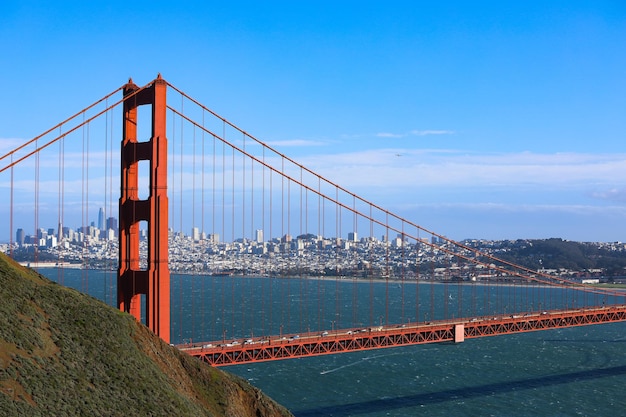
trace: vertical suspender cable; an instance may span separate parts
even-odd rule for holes
[[[457,278],[457,317],[464,317],[463,314],[463,289],[464,285],[462,283],[462,270],[463,269],[459,268],[459,275]]]
[[[109,143],[110,149],[109,156],[110,154],[109,165],[109,196],[110,194],[109,203],[109,218],[112,218],[114,213],[113,208],[113,142],[114,134],[113,125],[115,117],[110,117],[110,127],[109,131],[111,136]],[[115,305],[116,302],[113,298],[113,284],[115,277],[113,272],[110,277],[110,281],[108,285],[109,293],[109,298],[111,305]],[[113,227],[113,224],[108,225],[108,218],[106,225],[107,229],[112,228],[114,231],[114,235],[119,238],[119,232],[117,227]],[[110,245],[111,254],[112,256],[112,245]]]
[[[226,245],[225,240],[225,211],[226,207],[225,205],[226,181],[225,176],[226,178],[226,145],[222,141],[222,195],[221,212],[222,216],[221,229],[221,234],[224,244],[224,250],[221,250],[222,266],[224,265]],[[226,318],[225,309],[226,296],[224,276],[220,273],[222,292],[221,290],[222,298],[222,323],[224,338],[226,333],[225,322]],[[223,121],[223,129],[222,138],[225,139],[225,124]]]
[[[503,293],[502,287],[500,284],[500,279],[498,270],[494,270],[493,282],[495,294],[495,304],[493,307],[493,313],[497,315],[498,314],[503,311],[502,300],[502,291]]]
[[[269,270],[266,266],[266,256],[270,256],[265,251],[265,243],[269,235],[266,236],[265,221],[265,170],[266,172],[265,163],[265,147],[262,148],[262,158],[263,164],[261,167],[262,176],[261,199],[261,229],[263,234],[261,254],[264,258],[263,272],[264,274]],[[266,314],[267,306],[265,303],[266,294],[265,296],[266,280],[263,278],[261,289],[262,313],[262,326],[263,335],[267,336],[271,327],[268,328],[268,324]]]
[[[13,216],[14,210],[14,173],[13,158],[13,154],[11,154],[10,182],[10,229],[9,233],[10,251],[10,257],[13,258],[14,256],[13,246],[14,220]],[[21,242],[16,242],[17,245],[21,244]]]
[[[436,320],[435,313],[434,289],[435,285],[435,267],[434,263],[435,253],[434,247],[430,247],[431,256],[429,257],[431,258],[429,263],[430,267],[430,300],[429,304],[430,310],[430,320]],[[431,235],[430,239],[433,240],[433,236]]]
[[[341,239],[341,206],[335,203],[335,235],[334,233],[335,260],[336,266],[335,271],[335,309],[336,329],[340,326],[341,320],[341,312],[340,305],[341,307],[339,279],[341,273],[340,264],[340,253],[341,249],[340,245]],[[335,186],[335,201],[339,201],[339,188]]]
[[[370,225],[368,249],[369,249],[369,263],[366,270],[369,277],[369,325],[372,326],[374,325],[374,293],[373,274],[373,270],[375,255],[374,253],[375,247],[373,243],[374,241],[374,229],[373,214],[372,212],[373,208],[372,204],[369,204],[369,221]]]
[[[235,248],[234,244],[235,242],[235,151],[234,147],[231,147],[232,152],[231,173],[231,244],[234,251]],[[231,312],[233,333],[233,337],[235,337],[235,330],[236,326],[235,317],[235,279],[230,279],[231,287]]]
[[[483,314],[485,315],[489,315],[491,314],[490,307],[490,298],[489,300],[491,289],[491,269],[487,269],[487,286],[486,284],[484,288],[483,303]]]
[[[89,168],[90,146],[90,125],[88,122],[86,126],[87,131],[86,148],[86,168],[85,201],[85,216],[88,226],[89,224]],[[85,273],[85,287],[84,292],[88,294],[89,288],[89,270],[90,269],[86,268]],[[91,236],[91,230],[89,227],[89,239],[86,240],[85,250],[87,258],[89,255],[89,248]],[[89,259],[86,260],[89,262]]]
[[[82,131],[82,152],[81,189],[81,239],[81,254],[82,258],[81,281],[81,291],[85,292],[84,283],[85,278],[84,271],[87,269],[85,247],[88,233],[88,229],[86,226],[87,219],[86,218],[85,190],[86,172],[85,173],[86,158],[85,128],[83,124]],[[84,120],[84,113],[83,115],[83,122]]]
[[[443,278],[444,284],[444,296],[443,300],[444,312],[444,319],[449,319],[449,295],[450,297],[449,291],[450,269],[450,261],[448,257],[446,257],[445,261],[445,270]],[[442,244],[440,241],[439,245],[441,246]]]
[[[317,246],[315,249],[317,255],[315,260],[320,261],[321,245],[323,245],[322,233],[321,229],[322,219],[322,212],[321,181],[318,176],[318,205],[317,212],[318,216],[317,223],[317,236],[316,238]],[[318,305],[317,309],[318,313],[318,322],[317,329],[322,330],[326,327],[322,325],[323,313],[323,303],[321,291],[322,273],[324,272],[321,272],[317,280],[317,299]]]
[[[202,248],[205,249],[206,240],[204,238],[206,233],[205,224],[205,112],[202,108],[202,114],[201,147],[202,152],[201,163],[201,238],[203,243]],[[204,274],[206,270],[203,264],[202,267],[203,275],[201,279],[201,324],[202,340],[213,340],[213,334],[211,334],[211,339],[207,338],[207,333],[205,317],[205,291],[206,277]],[[199,261],[203,262],[202,256]]]
[[[100,217],[98,220],[98,226],[101,235],[104,234],[100,239],[105,239],[104,247],[106,260],[105,265],[105,269],[103,279],[103,299],[106,304],[107,302],[107,283],[111,273],[112,266],[108,255],[109,253],[109,245],[110,243],[106,231],[108,229],[106,226],[106,221],[108,212],[107,202],[111,196],[107,192],[106,182],[109,175],[108,169],[109,167],[109,159],[110,159],[108,143],[109,139],[108,132],[108,120],[109,112],[105,112],[105,119],[104,134],[105,138],[104,151],[105,155],[104,162],[104,185],[103,189],[104,193],[103,215],[104,225],[100,223]],[[108,97],[104,104],[108,109]],[[100,227],[104,226],[104,228]]]
[[[180,164],[179,162],[180,169],[179,182],[180,180],[179,195],[180,199],[179,218],[179,229],[181,240],[184,236],[183,219],[183,175],[184,139],[184,120],[182,116],[180,118]],[[180,326],[180,336],[182,339],[184,323],[183,308],[183,277],[180,273],[178,278],[179,282],[179,304]],[[181,114],[184,114],[184,97],[181,95]]]
[[[196,258],[196,238],[199,236],[194,236],[193,233],[197,227],[196,222],[195,213],[196,205],[195,201],[196,187],[196,133],[196,129],[195,125],[192,125],[192,191],[192,234],[191,239],[192,251],[194,255],[193,260],[191,282],[190,294],[191,300],[191,336],[194,341],[196,339],[195,324],[195,306],[194,302],[195,300],[194,283],[197,272],[196,266],[200,260]]]
[[[285,245],[286,255],[287,255],[285,269],[287,272],[286,278],[288,303],[287,304],[287,322],[291,325],[291,314],[293,299],[291,296],[291,280],[292,276],[291,267],[291,250],[292,246],[293,236],[291,232],[291,197],[290,193],[291,189],[291,181],[287,179],[287,226],[286,230],[288,235],[290,236],[291,240],[286,239]],[[284,303],[287,300],[283,300]]]
[[[400,241],[401,247],[401,272],[400,270],[401,278],[401,323],[405,323],[405,240],[404,221],[402,221],[401,228],[401,243]]]
[[[389,284],[390,272],[389,267],[390,263],[389,254],[389,213],[385,211],[385,273],[385,325],[389,324]]]
[[[470,310],[473,317],[477,317],[476,304],[476,278],[477,280],[476,273],[475,264],[470,264],[469,276],[471,288]]]
[[[242,207],[241,212],[241,233],[242,241],[246,243],[245,231],[246,227],[246,183],[246,159],[245,155],[246,147],[246,135],[242,133],[243,148],[244,152],[241,153],[242,173],[242,184],[241,182],[242,190],[241,196],[242,200],[241,203]],[[246,321],[247,315],[247,309],[251,303],[246,303],[247,279],[243,278],[241,284],[241,297],[242,319],[242,323],[241,328],[244,333],[248,330]],[[246,271],[248,267],[246,258],[243,264],[242,275],[246,277]],[[251,327],[249,331],[253,331]]]
[[[280,244],[281,258],[281,266],[280,277],[283,278],[279,280],[280,284],[280,295],[281,317],[280,322],[283,327],[285,324],[285,306],[288,302],[285,295],[285,285],[284,281],[285,275],[285,263],[284,265],[286,242],[286,236],[284,226],[285,219],[284,218],[285,213],[284,204],[285,204],[284,197],[284,158],[281,158],[281,201],[280,216],[281,220],[280,225],[280,237],[281,246]],[[290,308],[288,304],[286,308]]]
[[[60,169],[61,174],[60,177],[61,186],[60,211],[60,215],[59,236],[65,238],[63,231],[63,226],[65,223],[64,215],[65,207],[64,199],[65,201],[65,148],[65,137],[63,136],[60,141],[61,152],[62,156],[61,158]],[[60,284],[63,285],[64,283],[64,270],[61,268]],[[61,127],[59,127],[59,136],[61,136]],[[69,236],[66,237],[69,238]]]
[[[509,305],[512,309],[512,313],[517,313],[517,282],[517,278],[511,278],[513,279],[513,283],[508,285],[510,297],[509,298]]]
[[[39,164],[40,154],[38,151],[35,156],[35,178],[34,182],[35,194],[34,218],[35,226],[35,230],[34,237],[35,235],[34,256],[35,266],[38,262],[38,253],[40,240],[39,231],[38,219],[39,199]],[[34,146],[38,147],[38,141],[36,141]]]
[[[39,204],[39,151],[35,156],[35,235],[35,266],[39,260]],[[35,146],[37,147],[39,141],[35,141]],[[36,269],[40,269],[37,266]]]
[[[420,232],[419,228],[416,228],[416,239],[415,248],[416,256],[415,263],[416,267],[415,274],[415,323],[419,323],[420,317],[420,281],[421,277],[420,273],[421,263],[421,258],[420,254],[421,248]]]
[[[352,278],[353,284],[352,289],[353,293],[352,308],[352,318],[353,326],[359,324],[357,312],[358,302],[358,281],[357,277],[358,267],[358,261],[356,253],[356,249],[355,245],[358,238],[358,226],[356,206],[356,197],[354,194],[352,195],[353,223],[352,231],[354,234],[354,241],[350,243],[350,261],[352,265]]]
[[[299,314],[300,328],[303,329],[303,323],[304,317],[303,313],[304,305],[308,305],[308,296],[305,300],[304,285],[307,281],[304,280],[303,271],[304,264],[303,260],[302,263],[298,265],[299,273],[299,283],[300,291]],[[300,176],[299,180],[300,184],[299,191],[300,189],[299,218],[300,225],[299,228],[299,236],[303,236],[304,233],[303,228],[303,186],[302,188],[303,179],[302,177],[303,173],[302,169],[299,170]],[[298,258],[300,258],[301,248],[300,250],[301,244],[300,239],[297,239],[296,244],[296,249]],[[307,332],[311,330],[308,328]]]
[[[269,321],[271,328],[273,329],[269,331],[274,331],[275,325],[273,321],[273,283],[274,267],[273,263],[274,253],[274,244],[270,245],[269,264],[270,271],[269,280]],[[273,171],[269,169],[269,205],[268,209],[269,229],[269,233],[268,238],[273,241]]]
[[[258,243],[255,234],[255,196],[254,189],[255,185],[254,180],[254,160],[250,158],[250,233],[251,241],[255,242],[254,247],[255,251],[258,251]],[[250,302],[251,323],[250,325],[251,329],[255,329],[258,322],[256,313],[255,312],[256,305],[255,301],[256,301],[255,293],[256,285],[259,281],[253,282],[251,281],[249,289],[250,289],[250,294],[249,298]],[[255,273],[258,275],[258,269]],[[254,260],[254,253],[253,258]]]
[[[216,247],[215,241],[216,227],[216,164],[217,160],[216,153],[216,138],[213,134],[212,173],[212,209],[211,213],[212,219],[212,229],[210,242],[213,253]],[[211,270],[212,275],[211,277],[212,317],[211,324],[213,337],[216,337],[216,325],[217,319],[216,298],[216,278],[214,273],[215,269],[215,260],[212,261]],[[223,331],[223,317],[219,319],[222,323],[222,333]],[[214,259],[215,254],[211,259]]]

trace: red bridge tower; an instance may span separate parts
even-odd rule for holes
[[[170,343],[170,275],[168,263],[168,217],[167,172],[166,103],[167,83],[159,75],[152,85],[142,90],[131,81],[124,86],[123,133],[121,152],[121,195],[119,203],[119,264],[117,284],[118,292],[118,307],[123,311],[128,312],[141,321],[141,295],[145,295],[145,324],[156,334],[166,342]],[[145,142],[138,142],[137,137],[137,108],[142,105],[152,105],[152,129],[151,138]],[[139,178],[138,166],[140,161],[150,161],[149,195],[147,199],[140,201],[138,192]],[[139,221],[146,221],[148,225],[147,241],[148,245],[147,262],[147,269],[140,269],[139,242]]]

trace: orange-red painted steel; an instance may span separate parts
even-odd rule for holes
[[[229,343],[219,342],[178,346],[179,349],[214,366],[219,366],[304,357],[418,344],[459,341],[465,339],[586,325],[626,321],[626,304],[617,306],[592,308],[568,311],[555,311],[499,317],[487,317],[431,323],[414,323],[393,327],[376,327],[361,329],[342,330],[330,333],[326,332],[315,334],[254,339],[239,342],[233,341]]]
[[[168,212],[167,179],[166,96],[167,83],[160,76],[149,86],[141,89],[130,81],[124,87],[124,109],[123,134],[121,158],[121,195],[119,205],[120,218],[119,233],[118,307],[141,320],[141,295],[145,295],[145,309],[146,325],[156,334],[169,344],[170,336],[170,275],[168,263]],[[152,105],[152,137],[146,142],[139,142],[137,136],[137,108],[142,105]],[[146,159],[150,163],[149,198],[140,201],[138,191],[139,181],[138,162]],[[148,239],[147,269],[141,269],[139,250],[139,221],[146,221],[148,226]]]

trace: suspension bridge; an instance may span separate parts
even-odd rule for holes
[[[71,274],[80,274],[78,289],[91,294],[97,287],[100,298],[137,318],[168,343],[215,366],[282,359],[435,342],[462,342],[466,339],[566,327],[626,321],[626,292],[582,284],[583,280],[554,271],[535,270],[507,261],[499,254],[469,242],[457,242],[388,211],[291,159],[216,113],[160,77],[140,88],[132,80],[40,135],[15,147],[0,158],[0,182],[6,190],[2,206],[7,244],[3,248],[10,256],[36,267],[53,266],[54,279],[64,285]]]

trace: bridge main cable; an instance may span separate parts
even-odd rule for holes
[[[404,236],[414,239],[424,245],[444,252],[450,255],[477,265],[481,265],[526,280],[557,287],[575,288],[582,291],[603,295],[624,296],[622,292],[606,289],[602,289],[543,273],[502,259],[436,233],[403,218],[363,198],[314,172],[266,144],[204,106],[175,87],[168,83],[169,87],[238,131],[295,166],[319,179],[359,201],[393,218],[418,230],[439,238],[459,248],[514,269],[508,269],[482,261],[449,249],[444,246],[421,240],[417,237],[407,233],[401,228],[397,228],[370,215],[362,212],[330,196],[323,194],[318,190],[285,173],[246,151],[227,141],[218,134],[205,127],[178,110],[168,105],[168,109],[178,116],[205,132],[211,135],[261,165],[313,193],[331,202],[336,205],[378,225]]]

